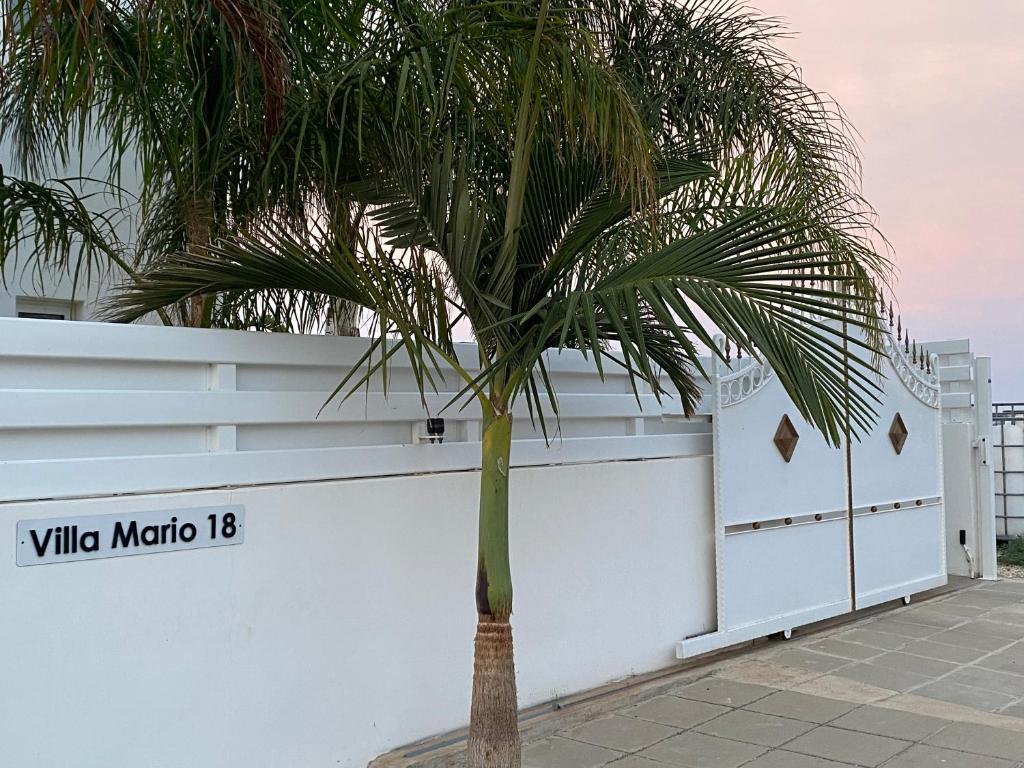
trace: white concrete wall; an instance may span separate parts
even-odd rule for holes
[[[471,471],[440,474],[126,497],[0,504],[0,658],[0,736],[4,765],[106,768],[113,766],[244,768],[361,766],[381,752],[468,722],[473,632],[477,478]],[[672,663],[674,642],[714,627],[711,457],[520,469],[512,474],[511,549],[516,592],[514,621],[521,704],[528,705]],[[15,567],[14,526],[21,519],[225,504],[246,505],[245,542],[237,546],[23,568]]]
[[[424,441],[426,415],[406,363],[396,361],[386,399],[378,382],[346,403],[319,411],[328,394],[364,351],[368,340],[151,327],[0,319],[0,532],[0,727],[3,765],[264,767],[362,765],[381,752],[467,723],[472,662],[480,415],[476,408],[446,410],[445,444]],[[712,630],[715,622],[711,436],[707,418],[686,421],[672,404],[633,394],[625,376],[611,368],[603,384],[577,352],[569,352],[550,361],[562,418],[562,432],[547,446],[522,408],[512,455],[512,562],[516,587],[516,637],[521,703],[528,705],[671,664],[679,638]],[[228,504],[246,506],[245,541],[237,546],[27,567],[14,564],[17,521]],[[427,397],[432,415],[449,400],[455,383],[449,376],[448,391]],[[476,351],[467,345],[459,353],[471,364]]]

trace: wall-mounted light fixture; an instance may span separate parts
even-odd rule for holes
[[[445,422],[444,418],[427,418],[427,435],[431,444],[438,443],[443,443],[445,432]]]

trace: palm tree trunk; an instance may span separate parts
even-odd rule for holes
[[[187,250],[192,253],[200,252],[211,244],[213,221],[212,206],[207,199],[196,198],[185,206],[184,220]],[[191,297],[186,314],[186,324],[191,327],[210,327],[212,323],[212,315],[215,296],[211,294],[206,296],[199,295]]]
[[[521,758],[517,716],[518,712],[510,619],[512,608],[512,587],[509,563],[508,530],[509,464],[511,445],[512,417],[507,413],[501,413],[485,422],[482,445],[482,459],[479,513],[479,547],[476,592],[478,623],[475,641],[475,654],[468,751],[468,768],[520,768]]]

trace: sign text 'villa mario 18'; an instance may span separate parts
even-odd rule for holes
[[[26,566],[240,544],[244,539],[244,507],[240,505],[219,506],[36,520],[25,520],[17,522],[17,566]]]

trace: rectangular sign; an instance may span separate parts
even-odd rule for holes
[[[224,506],[148,511],[144,512],[17,521],[17,566],[28,566],[240,544],[244,541],[244,505],[225,505]]]

